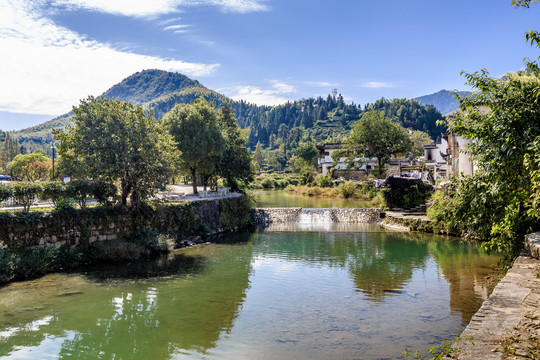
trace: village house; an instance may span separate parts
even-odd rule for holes
[[[319,172],[323,174],[329,174],[335,178],[342,177],[350,179],[365,179],[371,171],[375,169],[377,165],[377,158],[355,158],[354,161],[361,165],[353,169],[348,169],[347,160],[344,156],[336,161],[332,157],[332,153],[341,149],[343,144],[339,143],[332,143],[330,144],[318,145],[316,146],[319,152],[318,165]],[[388,175],[401,176],[401,168],[405,166],[411,166],[413,162],[404,156],[400,156],[391,159],[387,166]]]
[[[425,165],[432,174],[435,180],[460,173],[467,175],[473,175],[475,169],[467,148],[471,141],[455,134],[443,134],[441,143],[434,143],[424,146],[424,153]]]

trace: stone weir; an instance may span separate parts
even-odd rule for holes
[[[379,221],[381,217],[381,210],[372,208],[328,208],[324,209],[312,208],[255,208],[255,224],[265,227],[272,223],[371,223]]]

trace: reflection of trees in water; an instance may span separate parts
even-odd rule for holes
[[[384,290],[391,290],[402,289],[404,285],[411,277],[414,269],[424,265],[428,252],[426,242],[420,238],[401,233],[390,233],[381,232],[377,233],[274,233],[270,236],[264,233],[260,235],[264,240],[256,248],[257,254],[284,257],[294,261],[303,261],[316,264],[324,263],[329,266],[335,266],[349,269],[358,290],[365,294],[367,299],[373,301],[382,301],[387,294]],[[318,239],[313,242],[313,236]]]
[[[503,271],[496,270],[497,260],[497,256],[490,256],[480,252],[475,244],[471,244],[464,242],[448,242],[440,241],[438,242],[430,242],[429,246],[430,250],[441,269],[443,275],[449,283],[450,291],[450,306],[452,310],[460,312],[463,323],[468,323],[472,317],[492,291],[495,283],[488,280],[487,276]]]
[[[381,303],[388,294],[388,290],[400,291],[411,278],[415,269],[424,267],[428,252],[426,242],[421,240],[408,237],[407,234],[397,233],[381,233],[371,237],[362,236],[357,240],[355,246],[351,247],[349,257],[351,259],[348,265],[357,289],[363,293],[368,300]]]
[[[249,286],[249,277],[251,269],[252,248],[250,244],[235,245],[217,245],[186,250],[186,255],[171,259],[160,266],[150,265],[150,274],[140,271],[136,277],[160,276],[147,279],[125,278],[121,271],[104,272],[114,276],[114,280],[103,273],[93,274],[92,279],[100,279],[91,284],[87,282],[76,288],[83,293],[58,298],[58,292],[50,289],[41,301],[48,304],[45,312],[54,316],[54,320],[39,331],[22,332],[4,342],[0,341],[0,355],[7,355],[17,347],[39,346],[49,336],[67,337],[63,341],[59,357],[67,359],[130,358],[145,359],[169,359],[174,352],[191,351],[203,353],[212,348],[223,333],[230,331]],[[30,303],[36,303],[36,299],[26,299]]]

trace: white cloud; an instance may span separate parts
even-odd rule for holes
[[[117,82],[137,71],[152,68],[181,72],[191,76],[205,76],[215,71],[219,64],[210,64],[194,63],[137,54],[118,50],[109,45],[90,40],[66,28],[58,26],[50,20],[41,15],[35,1],[31,3],[19,0],[0,1],[0,48],[2,52],[0,59],[0,76],[2,83],[0,90],[0,111],[40,114],[60,114],[70,110],[72,105],[77,105],[79,100],[89,95],[98,95]]]
[[[320,87],[333,87],[333,88],[337,87],[337,84],[333,83],[325,82],[319,81],[321,82],[313,81],[311,82],[306,82],[306,84],[311,85],[317,86]]]
[[[217,7],[224,12],[247,13],[263,11],[267,11],[268,7],[262,3],[265,0],[52,0],[52,4],[74,9],[85,9],[119,15],[137,17],[154,17],[162,15],[181,12],[182,8],[196,6],[212,6]]]
[[[361,85],[362,87],[373,88],[386,88],[393,87],[393,85],[391,84],[386,83],[382,82],[367,82]]]
[[[177,25],[171,25],[164,28],[164,30],[184,30],[190,27],[190,25],[184,24],[181,24]]]
[[[269,89],[264,89],[254,86],[237,86],[233,88],[225,89],[220,89],[223,93],[228,94],[228,96],[235,100],[243,100],[260,105],[275,105],[282,104],[291,100],[283,95],[292,94],[296,92],[296,87],[276,80],[270,80],[271,88]]]

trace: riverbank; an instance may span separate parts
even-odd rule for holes
[[[449,359],[471,360],[532,359],[540,359],[540,232],[526,235],[524,251],[514,262],[511,268],[496,286],[492,293],[473,317],[454,345]],[[391,212],[386,212],[386,219],[383,225],[393,229],[401,227],[405,231],[417,230],[433,232],[433,222],[423,214],[419,213]]]
[[[526,245],[524,251],[515,261],[512,267],[498,284],[492,293],[475,315],[454,345],[456,352],[452,354],[454,358],[462,360],[475,360],[480,359],[487,360],[512,359],[540,359],[540,233],[526,235]]]
[[[175,247],[180,247],[203,241],[205,237],[225,232],[229,232],[248,227],[253,223],[252,204],[248,196],[228,196],[220,199],[210,198],[203,201],[191,201],[174,204],[159,204],[153,207],[147,205],[135,208],[122,206],[81,209],[60,212],[0,213],[0,283],[29,279],[65,269],[76,270],[80,266],[90,263],[130,261],[162,252]]]

